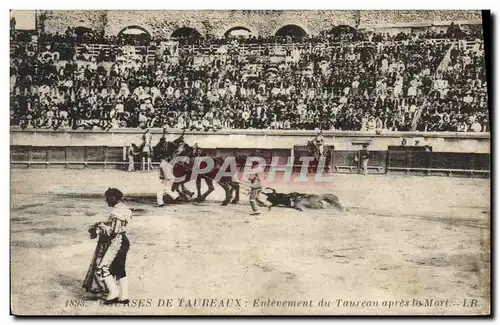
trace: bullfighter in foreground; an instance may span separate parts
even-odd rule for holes
[[[122,202],[123,197],[123,193],[119,190],[115,188],[109,188],[104,194],[109,207],[113,207],[107,222],[101,222],[96,224],[89,229],[92,239],[99,235],[99,240],[89,270],[85,279],[83,287],[92,292],[103,294],[107,292],[107,296],[104,299],[104,304],[112,304],[116,303],[129,304],[128,293],[128,281],[126,271],[126,259],[130,244],[126,234],[128,225],[131,219],[132,213],[130,209]]]

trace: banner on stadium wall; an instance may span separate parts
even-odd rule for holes
[[[11,25],[11,29],[20,30],[36,30],[36,10],[11,10],[10,13]]]

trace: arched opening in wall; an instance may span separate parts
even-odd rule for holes
[[[225,32],[224,36],[227,38],[249,38],[251,35],[251,31],[247,28],[239,26],[231,28]]]
[[[143,46],[147,45],[151,42],[152,38],[150,34],[147,30],[142,27],[138,26],[128,26],[123,29],[119,32],[117,36],[120,42],[125,45],[130,45]]]
[[[79,26],[74,29],[74,32],[76,36],[76,42],[79,43],[91,43],[93,38],[94,38],[94,32],[91,28],[84,26]]]
[[[192,39],[201,38],[202,36],[196,29],[188,27],[181,27],[183,28],[179,28],[176,30],[171,34],[171,38],[178,39]]]
[[[358,39],[360,35],[359,31],[353,27],[348,25],[338,25],[340,26],[336,26],[331,29],[327,31],[325,31],[325,33],[331,40],[338,41],[352,41],[361,40],[359,39]]]
[[[282,27],[276,32],[275,36],[282,37],[288,37],[292,39],[292,40],[299,39],[303,38],[303,37],[307,36],[307,35],[306,31],[302,28],[296,25],[287,25]]]

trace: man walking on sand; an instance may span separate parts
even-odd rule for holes
[[[252,211],[251,215],[259,215],[260,213],[257,208],[257,204],[261,206],[267,206],[268,205],[259,198],[262,189],[260,177],[258,173],[254,175],[254,176],[250,181],[250,187],[251,187],[249,195],[250,195],[250,203],[253,213]]]

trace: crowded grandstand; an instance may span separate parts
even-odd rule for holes
[[[67,28],[65,33],[40,32],[22,33],[15,29],[15,21],[11,21],[10,100],[11,126],[63,130],[134,128],[176,128],[197,131],[216,131],[226,129],[334,130],[374,132],[417,131],[489,132],[488,108],[483,36],[481,26],[464,30],[452,22],[445,31],[405,32],[387,33],[341,26],[311,36],[288,27],[281,29],[273,36],[253,36],[237,30],[228,32],[222,37],[204,37],[192,29],[174,33],[169,37],[153,36],[141,31],[110,36],[87,28]]]

